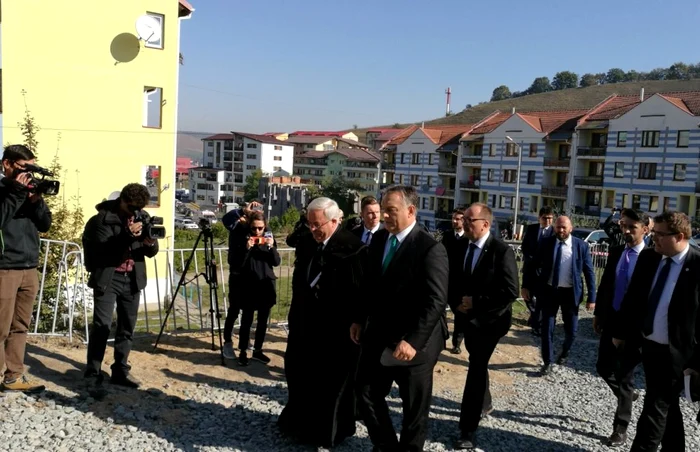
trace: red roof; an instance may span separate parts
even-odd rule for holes
[[[631,110],[641,103],[640,95],[633,95],[619,96],[615,95],[600,104],[584,119],[587,121],[600,121],[614,119],[618,118]],[[654,95],[658,95],[684,111],[695,116],[700,116],[700,91],[688,91],[686,92],[667,92],[651,94],[645,94],[644,99],[645,101]]]
[[[233,132],[236,134],[248,138],[252,140],[262,142],[260,143],[274,144],[279,145],[292,146],[291,144],[284,141],[279,140],[272,136],[255,134],[237,132]]]
[[[218,134],[207,137],[202,139],[202,141],[223,140],[233,140],[234,138],[233,134],[228,133],[230,134]]]
[[[176,160],[176,173],[179,174],[186,174],[190,168],[194,166],[191,159],[186,157],[177,157]]]
[[[458,136],[460,136],[472,128],[474,124],[463,124],[461,125],[440,125],[420,127],[415,125],[405,129],[395,136],[384,145],[395,145],[403,143],[408,138],[417,130],[421,130],[432,142],[438,146],[441,146]]]
[[[326,157],[331,154],[336,153],[343,154],[349,161],[359,161],[380,162],[380,157],[377,153],[366,149],[352,148],[343,149],[324,151],[310,151],[297,155],[296,158],[315,158],[317,159]]]
[[[512,116],[512,114],[498,111],[487,119],[476,125],[469,133],[469,135],[481,134],[490,133]]]
[[[296,131],[289,134],[289,136],[321,136],[336,137],[340,137],[350,132],[336,131]]]
[[[590,110],[583,109],[581,110],[567,110],[515,113],[519,116],[539,132],[545,133],[549,133],[562,128],[566,128],[567,124],[572,131],[576,125],[575,121],[585,115]]]
[[[367,133],[378,133],[380,134],[393,132],[397,133],[404,129],[398,128],[375,128],[373,129],[367,130]]]

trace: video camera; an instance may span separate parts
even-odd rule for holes
[[[163,217],[151,216],[143,210],[140,210],[135,213],[134,218],[134,223],[141,222],[142,224],[142,236],[148,239],[164,239],[166,236],[166,229],[163,225]]]
[[[18,173],[29,173],[31,176],[27,188],[30,193],[43,194],[51,196],[59,194],[60,182],[55,180],[46,179],[46,177],[54,177],[54,174],[50,171],[40,166],[32,164],[25,164],[23,168]],[[42,177],[39,179],[35,178],[38,175]]]

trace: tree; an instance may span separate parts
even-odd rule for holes
[[[606,84],[606,73],[598,73],[597,75],[596,73],[597,83],[597,84],[601,85]]]
[[[596,75],[589,73],[585,73],[581,78],[579,85],[581,88],[585,87],[597,85],[598,81]]]
[[[643,79],[643,73],[640,73],[634,70],[630,70],[625,74],[624,81],[627,82],[635,82],[639,81]]]
[[[464,109],[465,110],[467,110],[473,107],[473,105],[471,104],[467,104]]]
[[[647,73],[646,81],[647,80],[664,80],[666,77],[667,70],[663,68],[655,68]]]
[[[559,90],[572,88],[576,88],[578,85],[578,75],[570,71],[561,71],[556,74],[553,79],[552,84],[552,88],[555,90]]]
[[[244,198],[245,202],[249,202],[253,200],[258,198],[260,180],[262,176],[262,170],[258,169],[246,177],[244,188]]]
[[[512,97],[510,89],[505,85],[501,85],[494,89],[491,97],[491,101],[498,101],[508,99]]]
[[[686,80],[690,79],[690,69],[688,65],[682,62],[677,62],[670,66],[667,71],[665,78],[669,80]]]
[[[300,218],[300,212],[296,208],[292,206],[283,214],[279,217],[273,217],[269,222],[269,226],[272,231],[276,234],[287,234],[291,232],[299,220]]]
[[[552,90],[552,86],[548,77],[537,77],[533,82],[531,86],[527,89],[527,94],[535,94],[547,92]]]
[[[362,192],[362,187],[356,181],[348,180],[341,176],[334,177],[325,179],[321,186],[319,195],[330,198],[336,201],[346,217],[354,213],[355,203],[358,197],[358,192]]]
[[[700,63],[698,63],[694,65],[689,65],[689,75],[691,79],[693,79],[700,78]]]
[[[625,81],[626,73],[622,69],[618,68],[611,68],[605,76],[605,83],[619,83]]]

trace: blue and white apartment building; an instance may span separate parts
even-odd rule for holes
[[[420,196],[419,221],[431,228],[447,227],[453,208],[479,201],[489,205],[498,219],[504,222],[512,220],[518,170],[518,152],[522,149],[522,162],[520,170],[519,223],[536,221],[538,210],[545,205],[604,221],[613,207],[633,207],[655,215],[667,209],[679,210],[700,219],[698,163],[700,158],[700,92],[683,92],[646,95],[642,92],[637,96],[611,96],[592,109],[536,112],[495,112],[477,123],[460,126],[411,126],[382,147],[384,184],[402,183],[416,186]]]

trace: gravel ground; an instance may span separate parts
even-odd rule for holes
[[[103,402],[94,401],[78,388],[66,388],[32,397],[19,394],[0,394],[0,451],[38,450],[55,451],[169,451],[173,450],[236,451],[301,451],[314,449],[289,443],[277,433],[275,422],[287,395],[283,383],[244,383],[218,380],[206,385],[180,375],[189,382],[177,397],[156,389],[133,391],[109,386],[111,395]],[[477,438],[480,449],[488,451],[588,451],[609,450],[599,442],[611,432],[614,402],[610,389],[594,374],[597,342],[591,328],[590,316],[583,314],[578,338],[567,366],[557,366],[553,375],[543,378],[536,375],[537,368],[522,362],[500,367],[514,378],[512,386],[493,385],[495,412],[482,422]],[[431,414],[431,430],[426,450],[447,452],[456,438],[461,391],[443,390],[435,394]],[[700,436],[695,420],[696,408],[682,401],[688,451],[700,451]],[[369,451],[371,447],[364,426],[358,422],[358,434],[334,450],[341,451]],[[390,405],[396,414],[396,427],[400,425],[400,402],[396,389],[390,397]],[[642,405],[641,397],[635,406],[631,437]],[[643,380],[641,373],[636,380],[641,387]],[[564,334],[558,330],[558,340]]]

